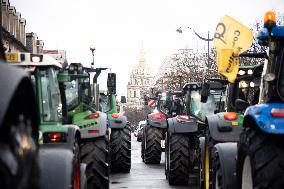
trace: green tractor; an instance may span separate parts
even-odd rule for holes
[[[117,104],[115,88],[111,87],[109,81],[110,82],[115,82],[115,80],[108,79],[108,91],[100,91],[99,102],[99,107],[100,111],[107,113],[108,123],[110,130],[110,143],[111,165],[111,172],[129,172],[131,168],[131,128],[130,124],[125,116],[119,114],[117,110]],[[115,74],[109,73],[107,78],[115,78]],[[111,84],[113,87],[116,84]],[[121,102],[124,103],[126,102]]]
[[[84,68],[81,63],[71,63],[68,68],[61,73],[63,75],[68,79],[61,83],[62,87],[61,88],[64,92],[66,97],[67,107],[65,111],[67,115],[67,122],[78,125],[81,133],[81,141],[80,145],[81,149],[81,161],[87,165],[86,170],[87,188],[90,189],[94,188],[105,189],[109,189],[109,175],[110,169],[109,165],[110,161],[109,152],[109,136],[107,126],[107,114],[99,111],[96,108],[98,96],[98,87],[96,81],[92,85],[90,84],[91,74],[89,73],[95,72],[95,69],[90,68],[88,69]]]
[[[57,61],[48,55],[24,53],[8,53],[6,55],[9,63],[14,66],[18,66],[24,68],[30,72],[34,90],[36,94],[38,112],[33,112],[33,117],[38,117],[40,126],[39,137],[39,160],[41,172],[41,188],[46,189],[51,189],[69,188],[76,189],[85,188],[84,182],[85,167],[80,161],[80,149],[79,144],[81,139],[79,128],[75,125],[71,125],[64,122],[64,118],[62,113],[62,109],[66,105],[60,101],[64,95],[60,93],[59,86],[58,73],[62,67]],[[27,145],[32,143],[26,143],[22,143]],[[33,173],[35,177],[37,173]],[[29,188],[33,188],[32,184]]]
[[[239,140],[239,136],[242,130],[243,120],[243,115],[245,110],[248,105],[257,104],[258,99],[261,71],[263,67],[263,63],[262,65],[250,66],[241,66],[235,83],[227,84],[227,88],[222,97],[226,98],[223,111],[214,112],[216,114],[206,116],[205,125],[205,136],[200,138],[201,158],[200,164],[201,170],[201,188],[218,188],[215,184],[217,180],[213,176],[215,173],[216,159],[215,155],[217,151],[224,147],[225,148],[220,156],[226,155],[235,154],[236,150],[236,144]],[[230,175],[235,173],[234,158],[223,158],[221,163],[225,163],[231,165],[226,171],[226,175]],[[227,179],[223,186],[233,188],[236,186],[236,180]],[[212,90],[209,89],[209,94],[212,94]],[[220,145],[215,146],[216,144]]]

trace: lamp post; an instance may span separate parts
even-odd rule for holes
[[[210,38],[210,35],[208,30],[208,34],[207,38],[205,38],[201,36],[193,29],[189,27],[186,27],[189,29],[193,31],[196,36],[200,39],[204,41],[207,41],[207,68],[211,67],[210,66],[210,61],[209,52],[210,54],[209,50],[210,52],[209,47],[209,43],[214,40],[214,38]],[[183,32],[181,28],[180,26],[177,30],[176,28],[176,32],[180,33],[184,33]]]
[[[92,60],[91,64],[93,67],[94,63],[94,52],[96,49],[94,45],[93,44],[90,48],[90,49],[92,53]]]

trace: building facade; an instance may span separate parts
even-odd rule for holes
[[[139,64],[135,65],[131,72],[130,79],[127,86],[127,107],[137,108],[139,109],[143,107],[144,105],[144,95],[150,94],[149,93],[151,86],[152,88],[153,82],[153,74],[151,68],[146,62],[145,56],[145,52],[143,49],[140,51],[140,55]]]
[[[2,20],[3,40],[3,44],[7,52],[25,52],[38,53],[42,53],[43,48],[44,44],[42,40],[38,40],[37,34],[33,33],[27,33],[26,35],[26,21],[23,17],[22,19],[21,13],[17,12],[16,8],[14,6],[10,5],[10,1],[8,0],[1,0],[2,2]]]

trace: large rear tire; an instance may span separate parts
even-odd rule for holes
[[[190,164],[190,143],[189,136],[181,134],[174,134],[169,136],[168,149],[168,164],[167,177],[170,185],[187,185],[189,180]]]
[[[110,143],[111,163],[111,171],[114,172],[129,172],[131,168],[131,131],[129,126],[124,127],[126,128],[120,129],[112,129],[110,139]]]
[[[284,188],[284,141],[283,136],[280,136],[263,133],[255,128],[248,128],[241,133],[239,145],[238,150],[237,173],[239,184],[241,185],[240,188],[262,188],[277,189]]]
[[[144,162],[147,164],[159,164],[161,160],[161,156],[162,150],[161,146],[162,134],[162,129],[157,128],[147,125],[144,131],[144,143],[145,147],[144,156]]]
[[[198,161],[199,165],[198,168],[199,166],[199,184],[201,189],[204,189],[205,187],[205,150],[206,148],[205,137],[200,137],[199,140],[199,157]]]
[[[6,112],[2,112],[4,118],[0,126],[0,189],[36,189],[40,188],[38,153],[38,121],[34,95],[31,82],[24,79],[14,92],[8,108]],[[5,84],[0,86],[1,98],[5,98]]]
[[[204,178],[204,187],[205,189],[209,189],[213,188],[212,183],[212,179],[214,179],[213,175],[212,174],[212,163],[213,157],[214,155],[212,151],[213,151],[214,145],[218,142],[211,137],[210,132],[208,129],[206,135],[205,140],[205,144],[204,161],[204,174],[203,172]]]
[[[108,139],[107,134],[106,136],[97,138],[90,141],[83,142],[81,146],[81,161],[87,165],[86,170],[87,183],[88,189],[98,188],[99,189],[108,189],[109,187],[109,176],[110,170],[109,165],[110,157],[109,159]]]
[[[73,189],[80,189],[81,183],[81,174],[85,174],[86,173],[81,173],[81,168],[80,155],[80,151],[79,146],[78,139],[75,139],[73,150],[74,155],[73,164],[73,173],[72,171],[73,177],[72,181],[73,183]]]
[[[145,135],[146,129],[144,126],[143,130],[141,138],[142,138],[141,141],[141,157],[143,162],[145,162],[145,147],[146,143],[145,140],[146,142]]]

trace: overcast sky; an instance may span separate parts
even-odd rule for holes
[[[95,52],[95,65],[99,67],[111,67],[113,72],[117,72],[118,92],[119,96],[122,93],[126,94],[126,87],[132,67],[138,63],[139,55],[140,50],[143,46],[146,52],[146,61],[156,70],[167,56],[181,48],[198,48],[205,51],[206,43],[197,39],[190,30],[184,30],[183,34],[178,34],[175,30],[179,27],[192,27],[203,36],[207,38],[207,30],[212,35],[217,24],[220,18],[226,14],[248,26],[257,19],[262,19],[265,11],[269,10],[284,11],[284,0],[199,0],[195,1],[191,0],[10,0],[11,5],[15,6],[17,10],[27,21],[27,32],[35,32],[45,43],[45,49],[61,49],[66,50],[69,62],[82,62],[87,66],[91,61],[91,54],[89,47],[94,44],[97,49]]]

